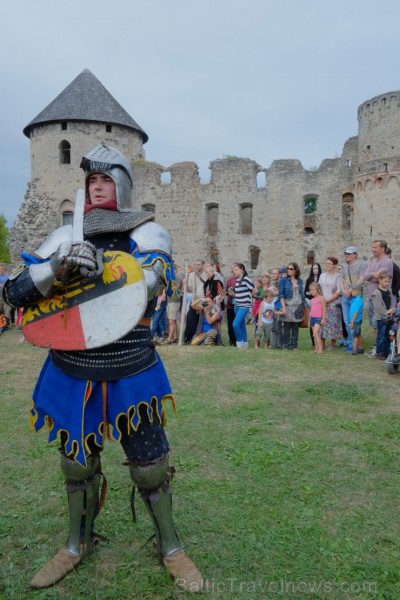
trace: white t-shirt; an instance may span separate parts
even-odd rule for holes
[[[273,314],[275,302],[274,300],[271,302],[262,301],[261,306],[261,319],[263,324],[267,324],[268,325],[273,323],[274,312]]]

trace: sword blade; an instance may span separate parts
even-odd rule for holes
[[[83,189],[78,189],[76,196],[73,223],[73,235],[72,239],[73,243],[83,241],[83,222],[85,199],[85,193]]]

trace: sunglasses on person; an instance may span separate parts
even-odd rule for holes
[[[288,270],[294,270],[294,267],[287,267]]]

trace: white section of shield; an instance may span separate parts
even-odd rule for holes
[[[140,321],[145,311],[147,303],[147,286],[145,281],[141,280],[113,292],[83,303],[79,307],[81,321],[87,349],[100,347],[111,343],[123,337]]]

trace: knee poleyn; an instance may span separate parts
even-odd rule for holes
[[[86,467],[81,465],[80,463],[61,454],[60,465],[62,473],[68,481],[84,481],[93,477],[98,470],[100,465],[100,456],[97,454],[91,455],[87,460]]]
[[[137,486],[140,491],[149,491],[154,490],[160,487],[168,480],[169,468],[169,458],[168,454],[156,461],[146,464],[129,464],[130,474],[133,481]]]

